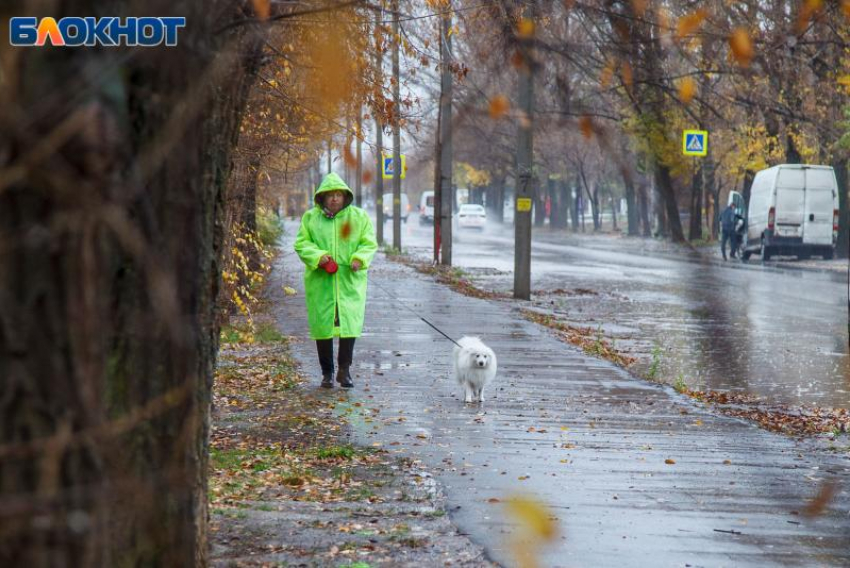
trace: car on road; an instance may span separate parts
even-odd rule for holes
[[[839,207],[836,177],[832,167],[819,165],[783,164],[757,172],[753,182],[747,215],[746,240],[743,246],[742,258],[746,260],[753,254],[760,253],[765,261],[776,255],[796,256],[800,259],[806,259],[813,255],[829,259],[833,258],[838,229]]]
[[[458,228],[473,228],[483,230],[486,224],[486,211],[482,205],[474,204],[464,204],[459,207],[457,218],[457,222]]]
[[[393,193],[383,193],[383,211],[384,221],[393,219]],[[401,193],[400,200],[402,221],[406,223],[410,212],[410,208],[409,199],[406,193]]]
[[[419,222],[423,225],[429,223],[433,223],[434,219],[434,207],[435,191],[424,191],[421,195],[420,199],[419,214]]]

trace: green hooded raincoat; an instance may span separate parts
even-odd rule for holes
[[[377,249],[375,233],[369,215],[362,209],[351,205],[354,197],[352,191],[336,173],[330,173],[323,180],[314,195],[314,206],[304,214],[294,247],[297,253],[306,266],[304,281],[311,339],[326,339],[334,337],[359,337],[364,323],[368,268]],[[346,193],[345,206],[332,219],[323,212],[320,194],[333,190],[341,190]],[[320,260],[325,255],[330,255],[339,266],[337,273],[330,274],[318,266]],[[356,258],[363,265],[358,272],[351,271],[350,264]],[[338,310],[339,326],[335,326],[335,314]]]

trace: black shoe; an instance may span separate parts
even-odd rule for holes
[[[332,372],[327,374],[323,374],[323,378],[321,383],[321,387],[323,388],[327,388],[328,389],[333,388],[333,376]]]
[[[337,373],[337,380],[343,388],[353,388],[354,384],[350,375],[349,368],[347,367],[341,367]]]

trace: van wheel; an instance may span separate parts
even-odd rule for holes
[[[810,253],[800,253],[797,258],[802,261],[803,260],[809,260],[811,257]]]
[[[826,260],[832,260],[834,257],[834,252],[833,250],[829,250],[823,254],[823,259]]]
[[[743,262],[744,261],[748,261],[750,258],[752,254],[752,252],[750,251],[743,251],[741,257]]]

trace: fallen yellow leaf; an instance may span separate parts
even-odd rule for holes
[[[491,99],[489,105],[489,114],[492,119],[497,119],[505,115],[509,111],[510,105],[508,98],[504,95],[500,94]]]
[[[729,39],[729,42],[733,57],[740,66],[744,67],[748,67],[754,54],[752,42],[748,31],[744,28],[739,27],[735,29]]]
[[[557,535],[557,525],[553,520],[553,516],[550,510],[541,502],[527,498],[521,497],[516,497],[507,501],[507,507],[510,514],[521,522],[529,531],[532,535],[545,540],[553,540]]]
[[[692,77],[685,77],[680,81],[678,90],[679,96],[683,103],[688,104],[692,100],[696,93],[697,87],[695,82]]]

